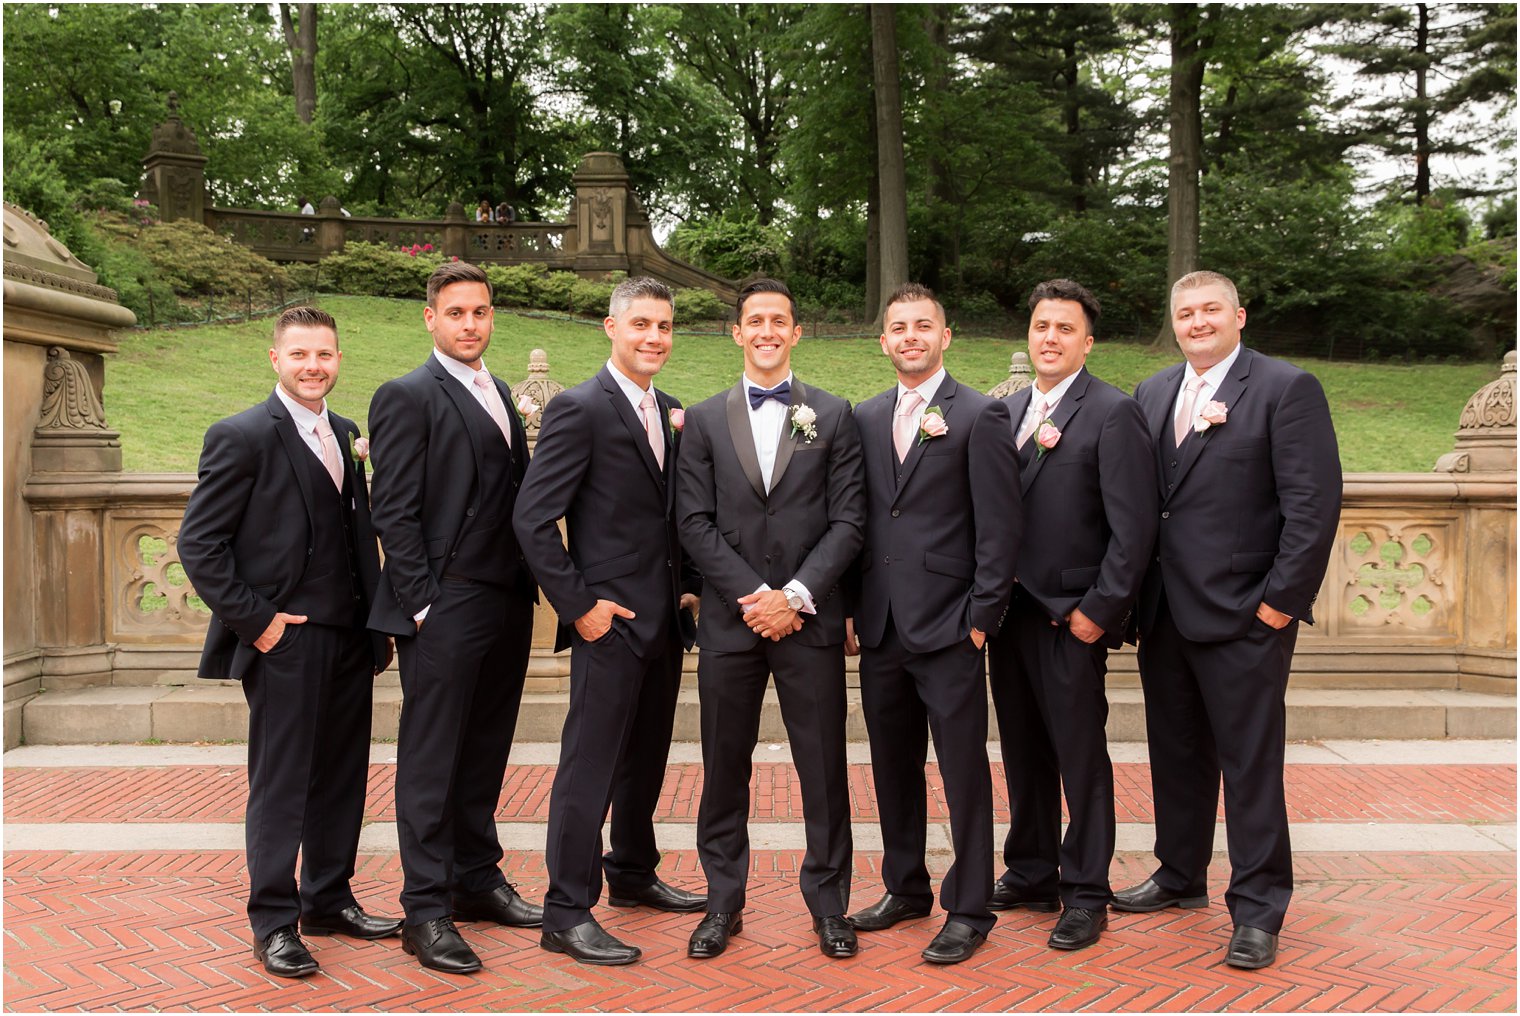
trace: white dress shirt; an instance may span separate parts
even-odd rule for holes
[[[1190,429],[1196,424],[1207,403],[1212,399],[1233,365],[1239,356],[1242,346],[1238,343],[1234,350],[1224,359],[1210,368],[1202,374],[1203,383],[1198,392],[1194,406],[1193,420],[1189,424]],[[1168,421],[1175,421],[1177,414],[1181,409],[1187,381],[1196,375],[1191,365],[1185,365],[1178,391]]]
[[[1020,434],[1032,425],[1036,426],[1051,415],[1080,372],[1080,368],[1054,386],[1048,393],[1042,393],[1037,386],[1032,386],[1031,400],[1019,427],[1015,430],[1015,434]],[[1044,410],[1036,420],[1036,411],[1043,399]]]
[[[789,405],[769,397],[757,407],[751,405],[749,409],[750,429],[766,493],[770,492],[775,459],[789,415]],[[794,592],[802,601],[801,613],[815,614],[816,610],[812,597],[806,586],[794,578],[784,586],[784,590]],[[747,406],[749,387],[763,389],[777,387],[760,384],[746,375],[741,375]],[[754,592],[768,591],[771,587],[763,582]],[[793,382],[790,371],[784,381]],[[748,613],[753,605],[746,605],[743,612]]]
[[[326,418],[330,428],[331,424],[324,398],[321,413],[315,413],[296,401],[286,393],[282,386],[276,385],[274,391],[289,412],[299,435],[303,441],[324,464],[320,437],[315,433],[319,418]],[[339,451],[340,457],[343,451],[340,447]]]

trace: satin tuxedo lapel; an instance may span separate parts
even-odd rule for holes
[[[297,432],[296,426],[278,397],[271,394],[266,405],[275,422],[274,428],[288,457],[300,489],[308,521],[308,533],[315,529],[314,513],[314,501],[309,478],[310,471],[301,455],[309,457],[314,454]]]
[[[640,449],[641,458],[654,481],[664,490],[667,486],[665,478],[650,446],[645,428],[616,380],[611,377],[608,368],[604,366],[598,373],[597,377],[608,397],[614,410]],[[656,402],[664,420],[664,425],[668,431],[668,410],[657,395]],[[667,454],[667,463],[672,458]]]
[[[1063,431],[1081,407],[1081,400],[1085,397],[1091,377],[1084,367],[1048,418],[1057,429]],[[1037,444],[1038,425],[1035,434],[1031,435],[1028,443],[1036,443],[1029,466],[1021,471],[1021,494],[1026,493],[1050,455],[1059,453],[1059,445],[1040,456]],[[1015,427],[1015,431],[1023,421],[1022,412]],[[1025,400],[1024,413],[1028,410],[1029,400]],[[1031,385],[1029,391],[1033,393],[1034,389]]]
[[[460,413],[464,432],[470,444],[476,470],[476,476],[485,476],[485,468],[483,451],[472,427],[468,423],[468,414],[483,411],[478,402],[437,362],[436,358],[431,356],[425,362],[427,367],[441,386],[442,391],[456,407]]]
[[[760,497],[764,499],[767,495],[754,444],[743,377],[728,393],[725,407],[727,423],[734,451],[746,478]]]
[[[897,489],[899,496],[908,484],[926,448],[934,439],[924,439],[920,432],[915,438],[904,461]],[[925,408],[926,413],[931,406],[939,408],[948,426],[953,408],[953,401],[959,385],[947,373],[935,397],[935,401]],[[889,429],[888,454],[895,457],[895,448],[890,438],[891,427],[895,420],[896,407],[894,403],[893,415],[889,420]]]
[[[778,444],[771,479],[771,490],[777,489],[788,466],[799,441],[803,440],[803,435],[799,432],[794,432],[791,423],[792,414],[796,407],[805,403],[807,391],[806,387],[794,377],[790,393],[789,409],[782,423],[783,431]]]
[[[1234,407],[1245,390],[1250,371],[1250,361],[1253,354],[1249,349],[1242,349],[1235,363],[1210,400],[1224,403],[1228,407]],[[1209,445],[1213,436],[1220,427],[1210,427],[1204,431],[1192,433],[1184,442],[1172,493],[1181,487],[1190,470]],[[1163,505],[1169,498],[1170,494],[1163,490]],[[1176,393],[1175,388],[1171,397],[1175,399]]]

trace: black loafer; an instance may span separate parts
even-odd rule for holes
[[[415,956],[424,967],[452,974],[472,973],[481,969],[483,963],[458,932],[451,919],[446,917],[413,924],[404,924],[401,934],[403,951]]]
[[[947,922],[945,926],[922,952],[922,958],[928,962],[938,964],[955,964],[968,959],[985,940],[985,936],[968,925],[957,922]]]
[[[642,956],[640,948],[623,943],[608,933],[594,919],[568,930],[557,932],[543,932],[540,946],[548,951],[567,955],[584,964],[612,966],[631,964]]]
[[[1271,965],[1275,960],[1278,940],[1278,936],[1257,928],[1245,926],[1238,926],[1234,930],[1225,954],[1225,962],[1230,966],[1242,969],[1258,969]]]
[[[263,965],[267,972],[275,976],[287,978],[298,978],[307,976],[317,971],[320,967],[300,939],[294,925],[277,929],[263,939],[254,943],[253,950],[255,956]]]
[[[1002,911],[1020,908],[1043,913],[1054,913],[1061,909],[1061,903],[1057,897],[1031,897],[1025,896],[1011,886],[1001,881],[996,881],[987,905],[988,909],[994,911]]]
[[[713,958],[723,953],[727,947],[731,935],[735,935],[742,931],[742,914],[735,913],[710,913],[705,916],[691,935],[688,945],[688,956],[695,959],[706,959]]]
[[[642,887],[609,887],[608,904],[615,907],[626,908],[643,906],[666,912],[679,913],[701,912],[707,908],[707,896],[694,894],[671,886],[658,879]]]
[[[859,948],[855,930],[846,918],[840,915],[814,918],[813,927],[818,937],[820,950],[826,956],[832,958],[846,958],[856,955]]]
[[[1096,943],[1107,924],[1106,910],[1068,907],[1063,912],[1054,930],[1048,940],[1048,944],[1051,948],[1065,950],[1081,949]]]
[[[477,920],[490,921],[506,926],[524,928],[541,927],[543,919],[543,911],[541,907],[529,903],[518,894],[512,884],[506,883],[489,892],[467,896],[454,896],[452,903],[453,916],[457,920],[473,921]]]
[[[1208,896],[1174,892],[1163,888],[1152,879],[1147,879],[1140,885],[1115,893],[1111,905],[1114,909],[1127,912],[1153,912],[1174,906],[1184,909],[1194,909],[1206,907],[1209,901]]]
[[[366,940],[375,940],[393,936],[399,933],[403,923],[401,919],[377,917],[367,914],[357,903],[333,915],[303,915],[300,924],[301,932],[308,936],[322,936],[341,935]]]
[[[857,931],[875,931],[888,929],[905,920],[928,917],[932,905],[887,893],[877,903],[846,918],[847,922]]]

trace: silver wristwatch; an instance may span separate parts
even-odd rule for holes
[[[791,589],[784,589],[783,591],[789,608],[795,611],[801,611],[804,605],[804,601],[800,595]]]

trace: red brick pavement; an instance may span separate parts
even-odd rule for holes
[[[6,822],[241,822],[246,794],[246,774],[243,766],[188,766],[155,768],[13,768],[5,771],[4,812]],[[1287,767],[1288,812],[1293,822],[1510,822],[1516,813],[1516,766],[1292,765]],[[510,769],[497,817],[504,821],[546,821],[553,766],[515,766]],[[767,763],[755,765],[752,817],[761,820],[789,820],[800,815],[800,788],[792,765]],[[1119,822],[1153,822],[1149,767],[1143,764],[1115,765],[1117,809]],[[701,765],[670,765],[658,813],[665,819],[694,821],[701,790]],[[394,822],[394,765],[373,765],[370,770],[367,819]],[[877,814],[868,765],[851,765],[850,780],[854,821],[873,821]],[[930,819],[946,819],[937,765],[928,766]],[[999,821],[1009,819],[1001,764],[994,764],[994,803]]]
[[[323,972],[299,983],[269,978],[251,960],[242,910],[242,858],[237,852],[92,853],[34,852],[5,857],[4,1000],[8,1010],[120,1009],[421,1011],[542,1010],[636,1011],[1177,1010],[1358,1011],[1513,1010],[1516,1004],[1515,855],[1298,855],[1298,888],[1276,967],[1256,972],[1236,971],[1217,962],[1230,927],[1217,878],[1209,909],[1115,916],[1101,945],[1073,954],[1046,949],[1049,915],[1008,914],[973,960],[955,967],[929,967],[917,957],[940,923],[935,918],[864,936],[859,957],[830,961],[817,952],[795,884],[797,851],[757,855],[744,931],[721,959],[698,963],[683,956],[695,917],[603,909],[598,915],[608,929],[644,947],[646,961],[624,968],[589,968],[539,950],[535,933],[475,924],[464,926],[487,966],[480,975],[457,979],[423,970],[392,941],[368,944],[334,937],[313,942]],[[395,855],[364,855],[354,884],[359,896],[375,912],[393,912],[400,876]],[[504,863],[530,898],[541,898],[545,881],[540,853],[510,854]],[[700,871],[691,851],[668,854],[663,871],[677,884],[700,885]],[[859,855],[854,890],[859,903],[878,893],[877,855]],[[1145,859],[1125,854],[1114,864],[1116,884],[1146,875]]]

